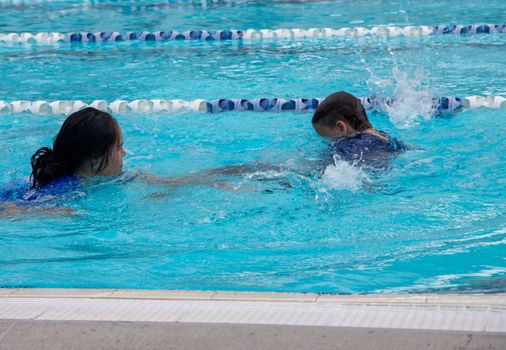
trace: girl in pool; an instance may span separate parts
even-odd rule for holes
[[[38,210],[33,206],[26,204],[32,201],[44,201],[74,189],[79,185],[81,178],[97,176],[110,176],[119,174],[122,170],[123,158],[126,153],[123,147],[123,138],[121,129],[117,121],[110,114],[89,107],[72,114],[66,119],[56,137],[52,148],[42,147],[31,157],[31,163],[32,171],[29,185],[19,186],[12,186],[0,190],[0,214],[9,216],[25,211],[31,211]],[[44,209],[38,208],[39,211],[56,213],[61,212],[69,212],[69,209]]]
[[[46,187],[56,181],[62,183],[76,181],[77,177],[110,176],[118,174],[122,171],[123,159],[126,153],[123,147],[123,138],[121,128],[115,119],[107,113],[88,107],[73,114],[66,119],[54,141],[53,148],[41,147],[31,158],[32,172],[31,180],[33,188],[38,189]]]
[[[42,147],[31,157],[31,163],[32,171],[29,184],[20,185],[14,184],[0,189],[0,216],[12,216],[25,212],[40,212],[50,214],[73,214],[73,210],[56,206],[47,205],[62,195],[77,189],[84,178],[100,176],[113,176],[122,173],[123,159],[126,153],[123,147],[123,138],[122,131],[117,121],[110,114],[93,108],[89,107],[72,114],[64,122],[54,141],[52,148]],[[245,165],[223,169],[212,169],[194,173],[179,177],[161,177],[146,173],[135,174],[136,179],[154,184],[163,184],[173,188],[181,186],[196,185],[206,185],[231,190],[225,182],[215,179],[221,175],[232,175],[245,172],[249,168]]]

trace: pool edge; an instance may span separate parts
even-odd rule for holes
[[[16,319],[21,320],[145,322],[232,324],[249,324],[379,328],[384,329],[410,329],[456,331],[473,331],[506,333],[506,293],[496,294],[444,294],[369,294],[351,295],[300,293],[197,291],[165,290],[77,289],[0,289],[0,320]]]
[[[178,290],[151,290],[129,289],[103,289],[69,288],[0,288],[0,298],[61,298],[114,299],[151,300],[195,300],[220,301],[295,302],[353,304],[383,304],[450,305],[489,306],[501,306],[506,307],[506,293],[449,294],[424,293],[410,294],[332,294],[276,292],[222,291]]]

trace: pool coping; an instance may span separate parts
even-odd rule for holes
[[[86,289],[38,289],[24,288],[10,289],[0,288],[0,320],[67,322],[111,322],[183,324],[248,325],[308,326],[428,331],[492,333],[506,335],[506,293],[496,294],[355,294],[349,295],[304,293],[248,292],[160,290]]]
[[[211,301],[293,302],[333,303],[344,304],[389,304],[446,305],[493,306],[506,307],[506,293],[480,294],[428,294],[424,293],[408,294],[343,294],[272,292],[226,291],[186,290],[154,290],[118,289],[55,288],[0,288],[0,298],[65,298],[109,299],[154,300],[186,300]]]

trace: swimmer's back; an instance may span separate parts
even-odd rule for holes
[[[333,163],[335,157],[348,161],[355,162],[363,162],[370,165],[379,164],[383,165],[394,156],[408,149],[405,144],[381,131],[375,131],[374,133],[366,132],[359,133],[351,137],[341,139],[332,144],[330,148],[325,153],[324,158],[328,165]]]
[[[63,194],[77,189],[80,183],[79,177],[75,175],[66,176],[56,179],[44,187],[38,188],[32,188],[28,182],[22,183],[17,182],[11,183],[1,188],[0,189],[0,203],[5,202],[19,202],[42,201],[50,200]]]

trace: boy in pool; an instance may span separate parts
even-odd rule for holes
[[[312,119],[312,124],[317,133],[334,141],[330,149],[324,153],[323,159],[318,162],[317,169],[321,170],[327,166],[334,163],[334,157],[353,162],[360,162],[378,168],[384,167],[390,158],[406,149],[406,145],[383,132],[373,128],[359,99],[346,92],[337,92],[327,97],[317,108]],[[279,172],[284,170],[295,171],[286,166],[257,163],[258,164],[242,164],[205,170],[177,178],[152,177],[147,180],[154,183],[162,183],[175,186],[182,185],[220,183],[211,181],[223,176],[240,176],[261,171],[274,171]],[[284,181],[283,176],[275,179],[275,181]],[[302,175],[308,175],[307,171],[302,170]],[[285,187],[290,187],[288,182],[283,182],[288,183]]]
[[[333,140],[331,148],[325,152],[322,160],[318,161],[317,169],[333,164],[335,156],[346,161],[359,162],[378,168],[383,168],[391,157],[407,149],[405,144],[381,131],[375,129],[370,122],[364,108],[359,99],[348,93],[341,91],[328,96],[315,110],[312,120],[313,127],[318,134]],[[260,171],[272,171],[295,170],[283,165],[259,164],[243,164],[206,170],[194,174],[193,178],[199,178],[203,183],[214,176],[237,176]],[[176,181],[184,184],[184,179],[194,184],[191,176],[179,178],[158,180],[160,182],[168,183]],[[302,170],[302,175],[307,175],[306,171]]]
[[[323,100],[314,113],[312,120],[313,127],[318,134],[327,138],[334,140],[330,150],[326,152],[325,159],[326,165],[332,164],[335,156],[347,161],[358,162],[363,162],[370,165],[383,165],[393,156],[405,150],[407,146],[396,139],[389,136],[384,132],[374,129],[369,120],[364,108],[359,99],[349,93],[341,91],[334,93]]]

